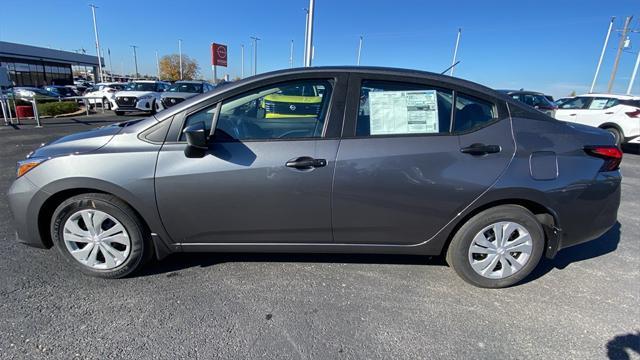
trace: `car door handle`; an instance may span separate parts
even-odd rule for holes
[[[285,164],[286,167],[289,167],[303,170],[304,169],[310,169],[314,168],[323,167],[327,165],[327,161],[324,159],[315,159],[311,157],[304,156],[289,160]]]
[[[501,151],[501,147],[498,145],[488,145],[476,143],[467,147],[459,149],[462,153],[474,155],[482,155],[490,153],[497,153]]]
[[[605,112],[606,115],[610,115],[615,113],[614,112]]]
[[[575,116],[578,114],[574,113],[573,114],[569,114],[569,116]]]

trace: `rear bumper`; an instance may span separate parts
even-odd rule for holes
[[[559,238],[559,249],[565,248],[596,239],[603,235],[617,223],[617,214],[621,199],[621,176],[619,171],[599,173],[594,181],[586,185],[579,195],[570,203],[559,205],[561,211],[558,215],[559,228],[562,229]]]

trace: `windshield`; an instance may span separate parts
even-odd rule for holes
[[[179,83],[181,84],[176,84],[171,87],[168,91],[169,92],[177,92],[196,93],[201,93],[202,91],[202,84],[190,83]]]
[[[132,83],[127,86],[125,90],[130,91],[156,91],[156,84],[154,83]]]

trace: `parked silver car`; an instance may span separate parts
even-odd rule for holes
[[[165,92],[161,96],[161,104],[165,109],[175,105],[189,98],[214,90],[215,86],[205,81],[191,81],[186,80],[182,81],[177,81]]]
[[[153,255],[159,259],[173,252],[263,252],[384,253],[446,256],[447,261],[463,279],[477,286],[498,288],[513,285],[527,277],[543,257],[553,258],[560,249],[599,237],[616,223],[621,187],[620,163],[622,154],[606,131],[586,126],[558,121],[505,95],[477,84],[446,76],[411,70],[357,67],[289,69],[255,76],[185,101],[153,116],[71,135],[36,149],[18,164],[17,177],[8,195],[20,241],[43,248],[55,246],[75,269],[89,275],[111,278],[128,276]]]

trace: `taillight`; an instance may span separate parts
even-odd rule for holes
[[[640,117],[640,109],[636,109],[633,111],[629,112],[625,112],[625,114],[629,117],[633,118],[637,118]]]
[[[603,159],[605,161],[599,171],[613,171],[618,169],[622,159],[623,153],[621,149],[616,146],[610,145],[602,146],[585,146],[584,151],[589,155]]]

